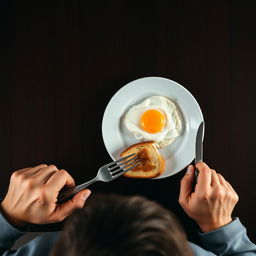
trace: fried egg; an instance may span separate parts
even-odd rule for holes
[[[124,123],[126,127],[135,138],[140,140],[147,141],[155,141],[158,148],[162,148],[170,144],[180,135],[182,128],[182,124],[180,115],[178,111],[174,102],[169,99],[162,96],[151,96],[139,104],[132,106],[127,112],[124,117]]]

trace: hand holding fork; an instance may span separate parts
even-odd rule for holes
[[[97,174],[96,177],[89,181],[85,183],[79,185],[72,188],[67,189],[63,191],[60,191],[57,201],[57,203],[61,203],[68,200],[69,199],[79,192],[87,187],[97,181],[108,182],[113,180],[119,177],[125,173],[131,170],[140,164],[140,160],[138,156],[134,154],[129,155],[107,164],[103,166],[99,169]]]

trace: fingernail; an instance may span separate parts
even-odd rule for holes
[[[187,174],[191,174],[191,173],[193,169],[192,165],[189,165],[187,169],[186,175]]]
[[[83,200],[87,200],[88,196],[89,197],[91,193],[92,192],[88,190],[88,191],[82,194],[82,198]]]

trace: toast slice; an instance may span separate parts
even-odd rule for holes
[[[141,163],[130,171],[125,173],[124,176],[132,178],[152,178],[156,177],[160,175],[164,172],[165,165],[165,161],[159,153],[155,144],[155,142],[151,141],[147,141],[149,142],[142,142],[135,144],[132,145],[123,151],[120,155],[122,157],[135,153],[140,158],[141,162]]]

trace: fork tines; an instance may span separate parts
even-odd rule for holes
[[[108,168],[112,175],[116,175],[119,174],[121,175],[131,170],[140,164],[141,161],[139,157],[134,154],[131,154],[131,155],[124,157],[115,161],[110,164],[109,168]],[[113,165],[114,163],[114,167]],[[132,157],[133,156],[135,157]],[[125,160],[127,161],[124,161]]]

